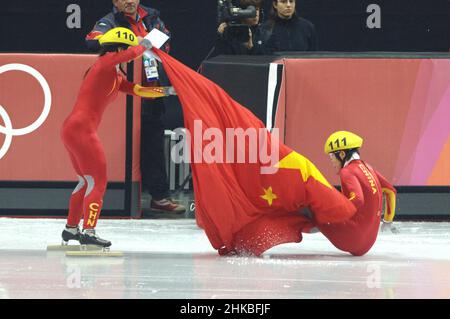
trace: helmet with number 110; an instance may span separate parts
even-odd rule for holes
[[[103,35],[98,38],[99,44],[104,47],[105,46],[113,46],[115,45],[127,47],[130,46],[135,46],[139,45],[138,39],[134,32],[129,29],[121,27],[117,27],[108,31]]]
[[[353,133],[346,131],[337,131],[329,136],[324,145],[324,150],[326,154],[334,153],[339,151],[343,151],[361,148],[363,143],[363,139],[359,136]]]

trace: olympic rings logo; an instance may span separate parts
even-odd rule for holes
[[[4,156],[11,146],[13,136],[18,136],[28,134],[39,128],[44,122],[48,116],[50,111],[52,99],[50,88],[45,78],[35,69],[27,65],[14,63],[0,66],[0,75],[5,72],[12,71],[21,71],[27,73],[32,76],[38,81],[42,88],[44,93],[44,106],[41,115],[37,119],[37,120],[28,126],[14,130],[10,117],[4,108],[0,104],[0,116],[4,122],[4,126],[0,124],[0,132],[6,136],[3,144],[0,148],[0,159]]]

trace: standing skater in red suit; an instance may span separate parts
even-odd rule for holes
[[[97,132],[103,113],[108,104],[116,98],[119,91],[141,97],[156,98],[175,94],[172,87],[144,87],[127,81],[123,75],[118,72],[119,66],[139,57],[147,50],[152,48],[151,42],[143,38],[139,45],[137,36],[129,29],[119,27],[110,30],[98,39],[101,46],[100,56],[88,71],[81,86],[75,106],[63,125],[61,135],[64,144],[69,154],[73,166],[78,176],[79,181],[70,198],[69,211],[66,228],[62,232],[63,245],[70,240],[77,240],[83,245],[96,245],[108,248],[112,242],[100,238],[96,235],[95,228],[102,209],[104,195],[107,183],[106,159],[102,145]],[[83,231],[81,232],[78,225],[83,216]]]
[[[395,214],[396,196],[396,190],[384,177],[367,163],[360,159],[359,150],[363,143],[363,139],[357,135],[346,131],[339,131],[332,134],[327,140],[324,147],[325,153],[329,155],[333,165],[339,173],[343,193],[356,207],[357,211],[350,220],[343,223],[323,225],[318,226],[319,230],[339,249],[350,253],[356,256],[361,256],[368,252],[375,242],[378,233],[382,210],[383,193],[386,197],[382,229],[388,228],[393,232],[397,232],[392,223]]]

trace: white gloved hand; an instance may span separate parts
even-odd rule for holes
[[[171,87],[166,87],[165,90],[166,95],[177,95],[177,94],[174,88],[172,87],[174,86],[169,86]]]
[[[389,233],[398,234],[399,232],[399,230],[394,226],[392,222],[389,222],[383,221],[380,229],[382,233],[391,232]]]
[[[147,39],[144,38],[138,43],[143,46],[148,50],[152,49],[152,47],[153,47],[151,42]]]

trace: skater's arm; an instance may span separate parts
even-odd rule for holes
[[[340,173],[341,182],[342,188],[342,192],[354,205],[358,209],[364,205],[364,196],[361,185],[359,181],[356,176],[349,171],[343,169]]]
[[[376,174],[380,182],[382,189],[383,193],[385,196],[385,204],[384,208],[383,221],[388,222],[392,222],[394,218],[395,214],[396,204],[396,190],[392,185],[392,184],[387,181],[387,179],[378,172],[376,172]]]
[[[106,63],[110,65],[117,65],[122,63],[129,62],[139,57],[145,52],[146,49],[147,48],[141,45],[137,45],[139,46],[130,47],[127,49],[122,51],[116,52],[108,56],[104,57],[108,59]]]
[[[150,41],[147,39],[143,38],[139,40],[139,45],[131,47],[125,50],[114,53],[110,58],[113,65],[117,65],[122,63],[129,62],[139,57],[147,50],[151,50],[153,46],[152,45]]]

